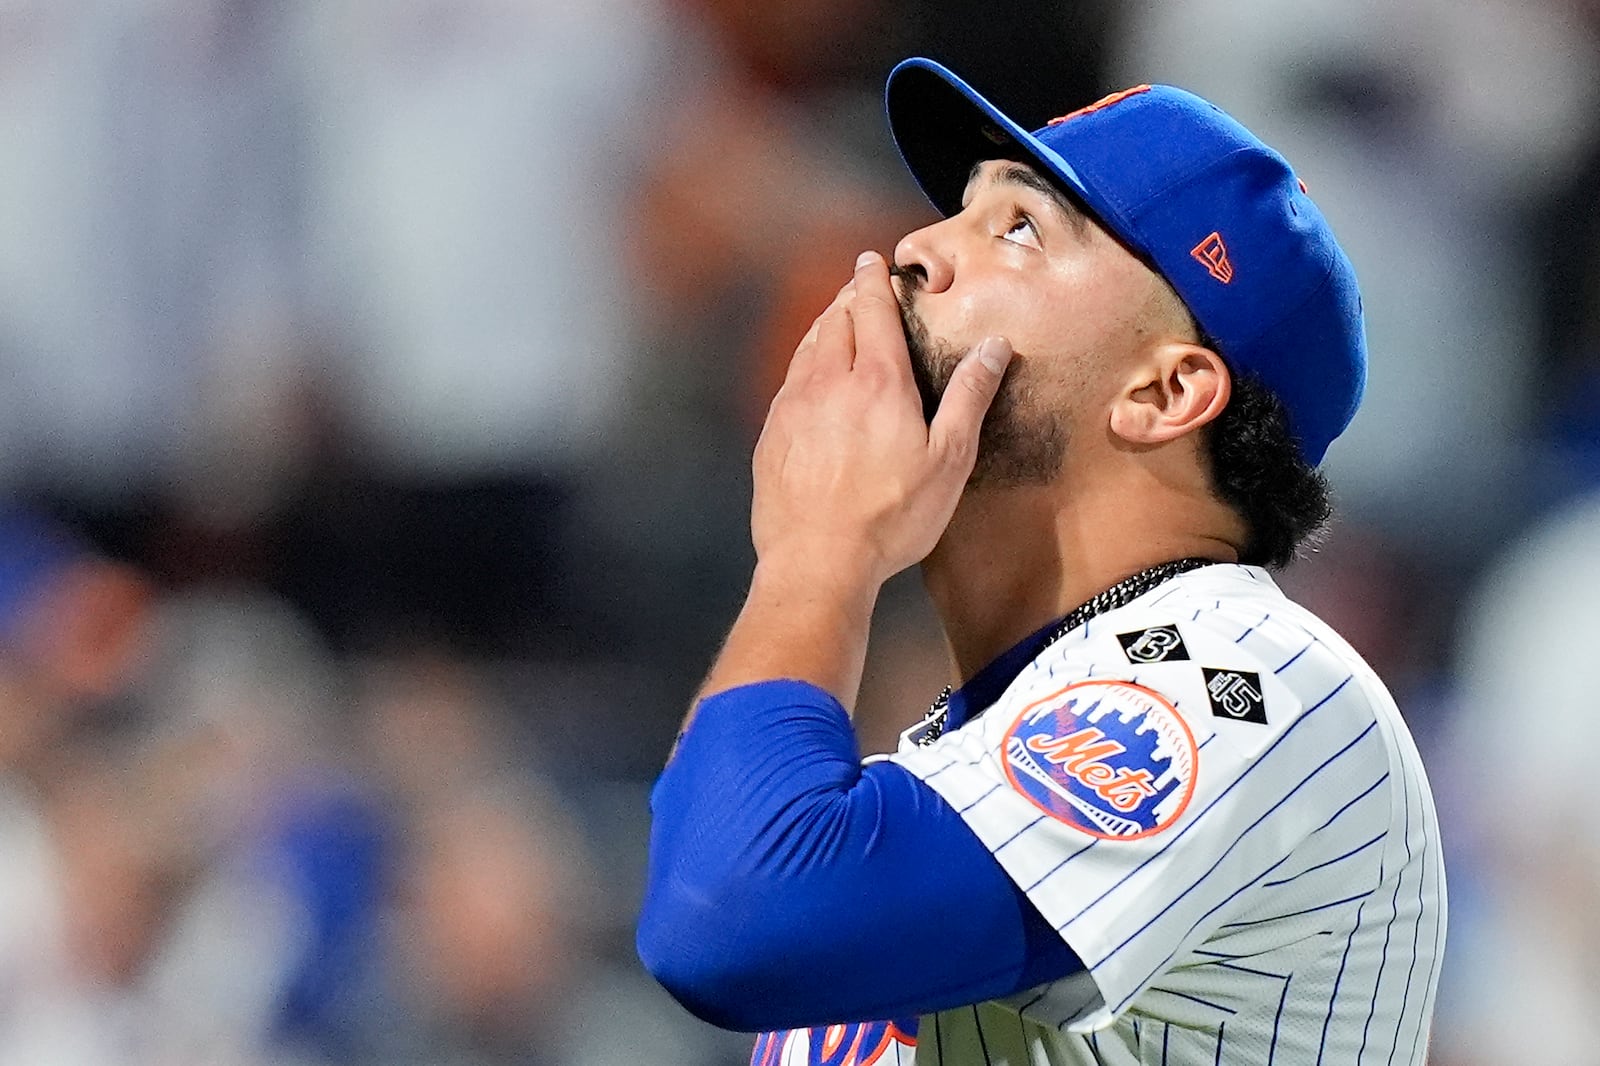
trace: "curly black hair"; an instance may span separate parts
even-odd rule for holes
[[[1249,539],[1240,552],[1240,562],[1277,569],[1287,566],[1303,547],[1314,547],[1320,540],[1332,512],[1328,480],[1305,460],[1289,429],[1287,416],[1281,401],[1259,381],[1246,375],[1234,374],[1230,400],[1208,429],[1207,443],[1214,489],[1245,521]]]

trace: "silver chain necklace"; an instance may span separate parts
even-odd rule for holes
[[[1100,614],[1126,605],[1173,577],[1215,563],[1216,560],[1191,557],[1155,565],[1128,577],[1099,593],[1064,616],[1050,632],[1041,646],[1041,651]],[[930,745],[943,734],[948,716],[949,702],[953,689],[947,685],[932,703],[918,729],[915,743],[919,746]]]

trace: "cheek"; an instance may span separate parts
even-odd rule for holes
[[[919,294],[913,306],[932,337],[965,351],[989,335],[1005,335],[1019,355],[1060,360],[1113,360],[1126,349],[1133,324],[1129,300],[1113,270],[1092,270],[1089,263],[1073,262],[1045,274],[1029,276],[999,270],[979,282],[934,295]]]
[[[1047,350],[1063,316],[1036,279],[1028,280],[1013,271],[968,266],[949,289],[937,293],[918,292],[912,305],[932,337],[965,351],[990,335],[1007,336],[1017,351]]]
[[[1076,300],[1059,296],[1030,294],[1015,301],[1012,318],[1014,323],[1010,336],[1018,352],[1034,352],[1054,358],[1062,356],[1076,357],[1083,353],[1085,317]]]
[[[1015,303],[1018,316],[1043,347],[1052,347],[1064,352],[1103,353],[1124,341],[1129,327],[1134,320],[1130,301],[1119,280],[1108,271],[1094,271],[1085,264],[1072,264],[1054,272],[1049,283],[1019,291]]]
[[[1092,365],[1088,360],[1058,353],[1031,355],[1021,352],[1014,364],[1019,370],[1014,379],[1009,377],[1003,387],[1007,394],[1007,405],[1023,423],[1036,423],[1046,418],[1075,429],[1092,417],[1095,409],[1105,406]]]
[[[1016,400],[1020,409],[1049,408],[1074,425],[1097,418],[1096,412],[1107,412],[1120,386],[1119,368],[1124,364],[1122,326],[1091,306],[1043,302],[1035,307],[1014,342],[1019,359],[1026,368]]]
[[[933,339],[965,350],[992,333],[1004,331],[1004,316],[998,313],[992,302],[984,299],[980,294],[969,292],[960,295],[949,293],[932,296],[924,294],[914,298],[913,309]]]

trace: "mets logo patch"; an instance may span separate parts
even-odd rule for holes
[[[1108,680],[1078,682],[1025,708],[1004,737],[1004,764],[1010,783],[1046,814],[1099,838],[1135,839],[1160,832],[1178,819],[1192,796],[1196,774],[1197,750],[1190,728],[1172,704],[1158,693],[1131,682]]]

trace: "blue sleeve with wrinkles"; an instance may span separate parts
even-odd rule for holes
[[[649,873],[636,946],[647,969],[691,1012],[723,1028],[755,1032],[918,1015],[1007,995],[1077,972],[1083,966],[944,799],[900,766],[882,761],[862,767],[853,729],[838,701],[812,684],[773,680],[721,693],[706,700],[653,791]]]

